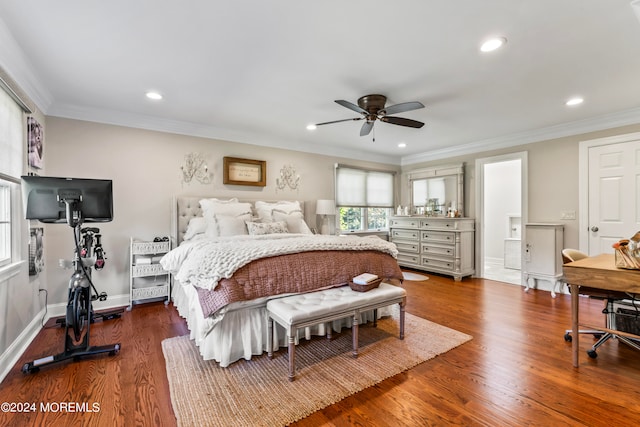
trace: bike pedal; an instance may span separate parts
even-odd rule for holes
[[[109,296],[105,293],[107,292],[102,292],[98,297],[99,300],[102,301],[106,301],[108,297]]]

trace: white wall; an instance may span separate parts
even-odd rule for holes
[[[114,222],[97,224],[103,235],[103,244],[107,257],[105,269],[95,272],[93,279],[99,290],[107,292],[111,299],[126,296],[128,304],[129,262],[128,246],[130,236],[146,239],[169,235],[171,224],[171,198],[176,195],[202,195],[270,200],[295,199],[305,201],[306,219],[311,227],[315,226],[315,200],[334,198],[334,166],[335,162],[399,171],[398,167],[327,156],[151,131],[52,117],[47,117],[46,151],[47,175],[71,177],[112,179],[114,187]],[[45,231],[45,265],[50,301],[60,303],[66,302],[66,290],[70,272],[57,267],[59,258],[71,259],[73,247],[72,232],[67,225],[47,225]],[[263,160],[267,162],[267,187],[223,185],[222,161],[224,156]],[[199,152],[207,157],[209,169],[213,172],[213,182],[207,185],[194,182],[183,184],[180,168],[186,153]],[[291,163],[301,177],[298,190],[278,190],[275,181],[282,167]]]
[[[579,247],[578,220],[564,220],[560,218],[561,211],[576,211],[576,218],[579,218],[578,170],[578,154],[580,141],[640,131],[640,125],[633,125],[555,139],[503,149],[471,154],[430,162],[425,162],[402,166],[403,182],[406,182],[404,175],[407,171],[446,164],[465,162],[465,216],[475,218],[475,181],[476,177],[475,164],[476,159],[526,151],[528,159],[528,222],[551,222],[564,224],[564,242],[566,247]],[[409,199],[408,189],[407,185],[401,185],[401,199],[403,204],[407,204]]]

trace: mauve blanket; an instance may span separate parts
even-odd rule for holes
[[[258,259],[236,270],[231,278],[220,280],[214,291],[196,287],[205,317],[211,315],[224,306],[233,302],[251,300],[256,298],[289,293],[303,293],[347,284],[353,277],[365,272],[374,274],[397,283],[403,280],[402,272],[395,258],[390,254],[377,251],[361,250],[353,251],[342,250],[338,251],[313,251],[282,255]]]

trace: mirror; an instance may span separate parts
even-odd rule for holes
[[[459,165],[441,166],[409,172],[407,177],[409,182],[412,211],[413,214],[432,216],[456,216],[460,217],[464,216],[464,194],[463,190],[464,178],[464,164]]]

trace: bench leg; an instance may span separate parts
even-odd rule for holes
[[[359,314],[357,311],[356,313],[353,317],[352,332],[353,348],[352,356],[357,359],[358,353],[358,343],[359,341],[358,337],[359,329],[358,320]]]
[[[267,346],[268,358],[271,359],[273,358],[273,334],[274,324],[273,326],[274,321],[270,318],[268,318],[268,327]]]
[[[326,324],[325,322],[325,327],[327,330],[326,337],[328,340],[332,340],[332,322],[327,322]]]
[[[373,324],[374,327],[377,327],[378,310],[376,307],[373,312],[374,317]]]
[[[399,337],[402,341],[404,338],[405,316],[405,309],[406,301],[402,301],[399,305],[400,305],[400,337]]]
[[[294,334],[297,332],[294,328],[290,328],[289,333],[288,347],[289,363],[289,373],[288,378],[290,382],[294,380],[295,374],[295,338]]]

